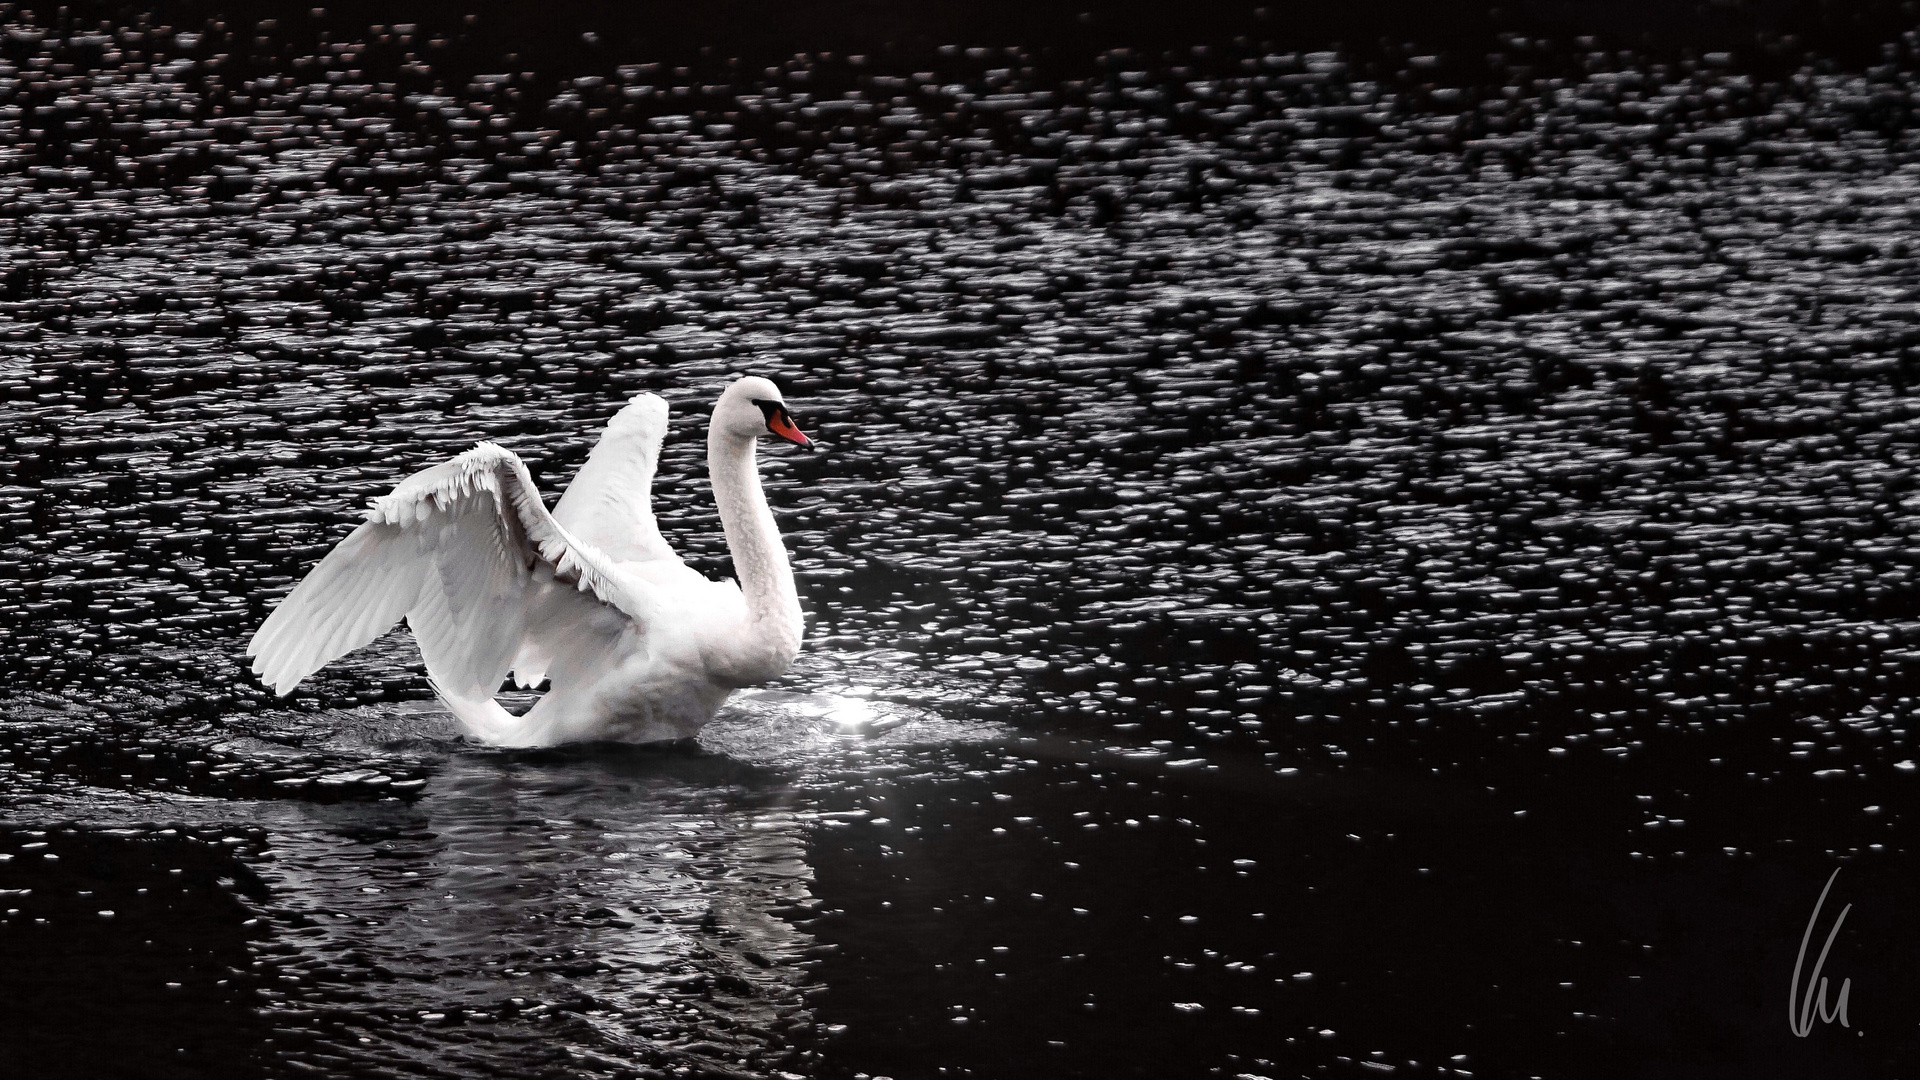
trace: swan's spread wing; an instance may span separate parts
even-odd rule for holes
[[[677,558],[661,536],[651,506],[651,488],[667,428],[668,406],[662,398],[648,392],[636,396],[612,419],[589,458],[552,513],[565,530],[619,562],[640,562]]]
[[[585,626],[628,620],[645,625],[653,620],[645,584],[617,579],[606,556],[569,534],[548,514],[521,459],[495,444],[483,443],[450,461],[414,474],[372,505],[365,520],[284,599],[248,644],[255,674],[283,696],[319,667],[373,640],[405,615],[419,644],[430,676],[444,694],[462,698],[492,698],[534,620],[548,632],[570,617]]]

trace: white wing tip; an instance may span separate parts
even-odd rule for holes
[[[650,430],[657,429],[664,433],[669,413],[668,403],[656,393],[643,392],[631,398],[609,423],[608,428],[636,426]]]
[[[283,670],[285,661],[267,655],[263,652],[256,652],[255,645],[250,643],[245,655],[251,659],[250,671],[264,686],[272,691],[276,697],[287,697],[303,680],[305,675],[294,675]]]

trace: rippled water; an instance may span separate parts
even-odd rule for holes
[[[54,22],[0,8],[0,524],[0,669],[13,693],[0,738],[0,1062],[22,1075],[335,1076],[1094,1076],[1894,1074],[1915,1059],[1913,796],[1920,613],[1913,599],[1920,163],[1908,145],[1913,53],[1892,37],[1879,66],[1649,56],[1503,37],[1484,69],[1454,53],[1301,51],[1253,44],[1172,53],[978,49],[749,63],[627,64],[591,39],[565,76],[529,75],[452,23],[405,27]],[[829,452],[763,459],[810,621],[808,650],[780,685],[740,697],[693,747],[504,753],[466,745],[433,706],[411,642],[395,634],[274,701],[243,671],[243,640],[373,494],[484,437],[514,448],[555,496],[628,395],[653,389],[676,410],[655,499],[669,540],[706,572],[730,572],[704,476],[704,409],[729,372],[770,374]],[[1827,973],[1853,979],[1852,1025],[1794,1039],[1779,1019],[1801,930],[1833,867],[1851,912]]]

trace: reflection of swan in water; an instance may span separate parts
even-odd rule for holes
[[[505,751],[460,749],[456,721],[430,703],[350,709],[324,723],[330,751],[401,750],[439,760],[431,782],[416,802],[283,805],[269,822],[275,855],[257,870],[273,897],[265,928],[289,947],[268,957],[264,978],[295,1007],[304,991],[320,1003],[367,1000],[365,1023],[341,1034],[353,1059],[439,1072],[532,1073],[563,1055],[568,1075],[618,1073],[640,1065],[690,1065],[699,1073],[760,1075],[807,1071],[795,1042],[809,1026],[798,962],[815,943],[792,919],[815,913],[809,849],[820,812],[815,786],[843,786],[849,761],[867,775],[876,749],[916,753],[932,746],[999,738],[998,726],[961,722],[863,693],[803,694],[761,690],[739,693],[701,733],[702,751],[593,747]]]
[[[238,994],[284,1032],[267,1052],[276,1060],[312,1053],[326,1073],[340,1060],[404,1075],[630,1075],[638,1068],[686,1065],[699,1075],[805,1073],[810,1024],[800,963],[815,941],[795,920],[817,914],[811,849],[821,842],[824,794],[862,783],[889,754],[944,756],[943,744],[997,738],[1000,728],[954,721],[886,699],[894,690],[847,686],[844,694],[743,693],[701,734],[705,750],[591,746],[536,750],[477,749],[460,744],[458,722],[429,702],[357,708],[321,717],[301,713],[221,736],[232,752],[267,761],[291,744],[331,762],[410,761],[431,777],[411,801],[366,796],[340,802],[159,797],[166,807],[160,818],[199,835],[247,834],[252,920],[232,933],[247,943],[230,975]],[[79,791],[56,820],[103,819],[99,800]],[[118,803],[127,825],[155,820],[156,802]],[[851,665],[871,674],[886,665],[864,655]]]
[[[651,486],[668,420],[665,401],[642,393],[616,416],[571,487],[550,514],[519,457],[489,442],[402,481],[280,604],[247,645],[254,672],[283,696],[320,667],[373,641],[405,617],[436,690],[472,735],[497,746],[546,746],[575,741],[657,741],[691,737],[735,688],[765,683],[783,674],[799,650],[803,622],[788,558],[763,492],[756,463],[757,438],[769,434],[806,446],[773,382],[748,376],[729,385],[715,405],[708,433],[708,463],[720,516],[741,583],[713,582],[685,565],[662,539],[650,507]],[[521,717],[510,714],[493,698],[510,670],[523,688],[551,680],[550,691]]]
[[[127,836],[184,834],[188,847],[244,842],[229,881],[214,882],[196,862],[183,880],[155,869],[160,883],[242,893],[255,918],[225,928],[192,922],[198,968],[280,1031],[260,1052],[335,1076],[345,1058],[370,1073],[430,1076],[633,1075],[637,1068],[688,1065],[696,1075],[765,1075],[806,1069],[793,1058],[808,1026],[800,962],[815,941],[793,921],[816,914],[808,850],[813,808],[785,770],[762,769],[716,754],[631,748],[453,752],[451,717],[421,710],[384,729],[433,760],[433,778],[418,798],[344,801],[234,800],[156,793],[139,800],[86,788],[39,800],[39,828],[66,828],[78,820]],[[359,735],[387,742],[368,716],[328,751],[353,750]]]
[[[714,755],[632,752],[452,755],[419,802],[299,806],[304,825],[276,824],[273,859],[258,869],[274,895],[267,928],[298,949],[270,969],[269,985],[292,975],[291,1006],[307,991],[321,1003],[368,998],[378,1005],[351,1035],[376,1041],[352,1046],[354,1060],[431,1064],[435,1072],[483,1063],[489,1075],[561,1060],[613,1069],[680,1063],[772,1073],[795,1051],[786,1033],[802,1010],[799,961],[813,940],[788,920],[810,903],[811,871],[805,859],[805,820],[783,805],[785,785],[740,783],[742,765]]]

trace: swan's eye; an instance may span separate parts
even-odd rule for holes
[[[766,425],[769,431],[779,437],[801,446],[812,445],[807,436],[799,430],[791,415],[782,403],[754,398],[754,404],[761,409],[766,419]]]

